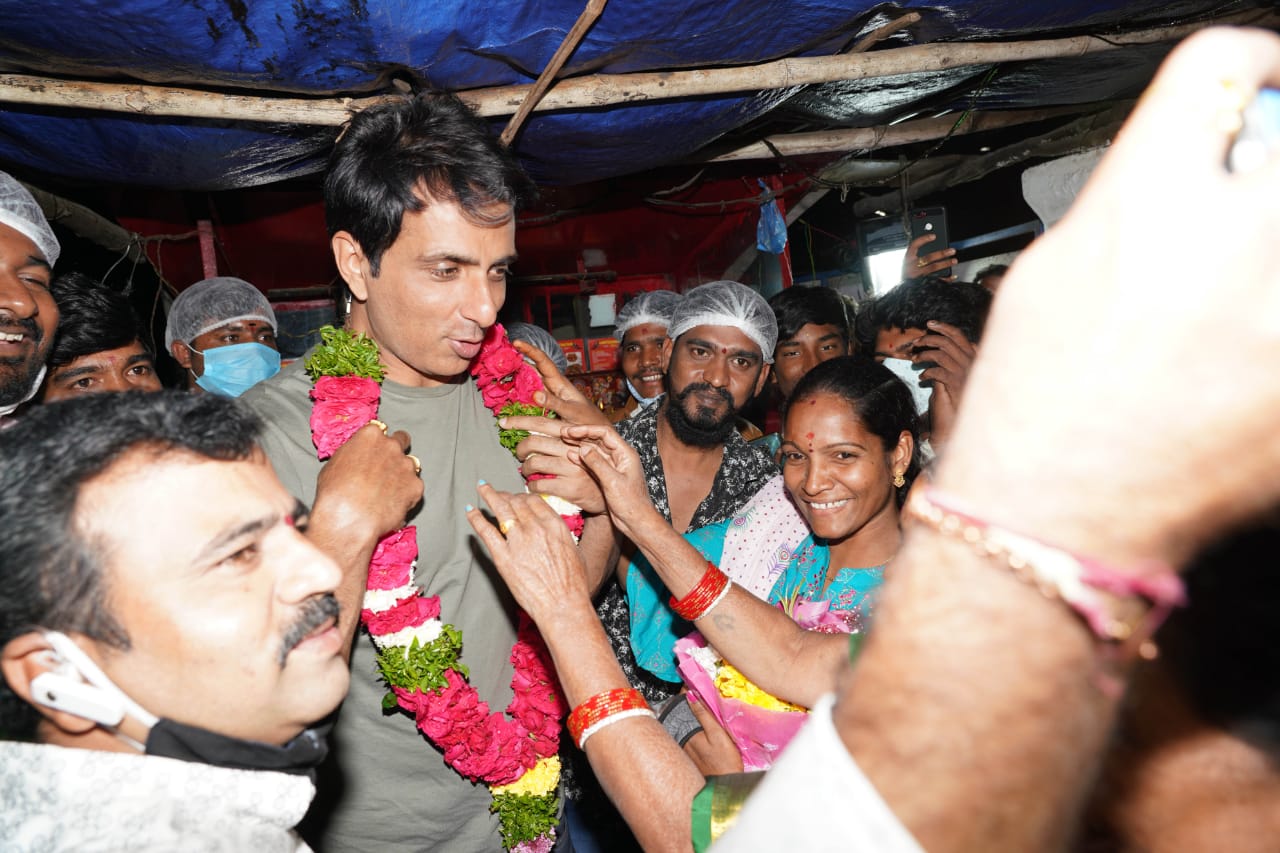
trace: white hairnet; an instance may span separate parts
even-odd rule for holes
[[[562,374],[568,370],[568,360],[562,348],[552,334],[541,327],[525,323],[511,323],[505,327],[508,337],[512,341],[524,341],[540,349],[550,357]]]
[[[765,363],[772,363],[778,334],[775,315],[765,299],[751,288],[734,281],[723,280],[700,285],[685,293],[676,307],[668,329],[668,337],[674,340],[692,328],[704,325],[727,326],[739,329],[760,347]]]
[[[198,336],[234,321],[254,319],[269,323],[273,330],[277,329],[276,317],[265,295],[249,282],[233,277],[214,277],[197,282],[179,294],[170,308],[165,333],[165,346],[168,351],[174,341],[192,342]]]
[[[620,341],[627,331],[641,324],[652,323],[668,328],[674,310],[681,297],[674,291],[656,290],[642,293],[629,300],[618,313],[616,320],[615,335]]]
[[[0,222],[20,232],[35,244],[51,267],[55,264],[60,254],[60,246],[41,208],[27,189],[18,181],[6,173],[0,171]]]

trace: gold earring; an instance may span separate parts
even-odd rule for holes
[[[903,472],[896,472],[893,479],[893,484],[896,488],[900,488],[904,486],[906,481]]]

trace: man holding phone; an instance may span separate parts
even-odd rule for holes
[[[865,305],[856,319],[856,334],[859,351],[870,353],[893,369],[893,360],[909,361],[918,387],[932,387],[927,404],[929,441],[935,451],[949,434],[992,300],[991,292],[973,283],[943,281],[935,278],[906,282]]]

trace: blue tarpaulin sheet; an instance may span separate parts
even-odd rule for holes
[[[414,78],[423,86],[453,90],[533,82],[581,12],[583,0],[189,0],[6,0],[0,3],[0,62],[6,71],[110,82],[144,82],[268,95],[337,96],[384,92],[391,76]],[[924,20],[880,47],[926,42],[1077,34],[1158,22],[1222,7],[1222,3],[1108,2],[955,2],[945,5],[871,3],[864,0],[612,0],[565,67],[563,75],[669,70],[756,63],[790,56],[838,54],[871,29],[908,11],[920,11]],[[0,112],[0,164],[77,181],[176,189],[226,189],[264,184],[318,171],[337,129],[129,115],[10,104]],[[570,185],[640,171],[687,157],[723,135],[758,119],[796,94],[794,89],[531,115],[516,148],[536,180]],[[882,81],[807,90],[795,104],[799,113],[839,112],[848,124],[866,123],[908,108],[919,92],[910,79],[899,82],[901,97],[877,97],[895,89]],[[1027,73],[988,86],[985,103],[1008,107],[1044,102],[1045,84]],[[1130,59],[1118,51],[1088,79],[1067,80],[1064,102],[1089,95],[1090,83],[1116,88]],[[940,81],[940,92],[957,83],[956,102],[975,69],[961,69]]]

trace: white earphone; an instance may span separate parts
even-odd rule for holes
[[[44,672],[31,681],[32,698],[38,704],[75,715],[111,727],[117,726],[124,718],[124,708],[120,702],[101,689],[78,679],[52,672]]]
[[[46,631],[43,636],[53,649],[56,671],[42,673],[34,678],[31,683],[33,701],[47,707],[73,714],[111,728],[118,726],[127,712],[148,727],[158,722],[156,718],[120,691],[91,659],[66,635],[56,631]]]

